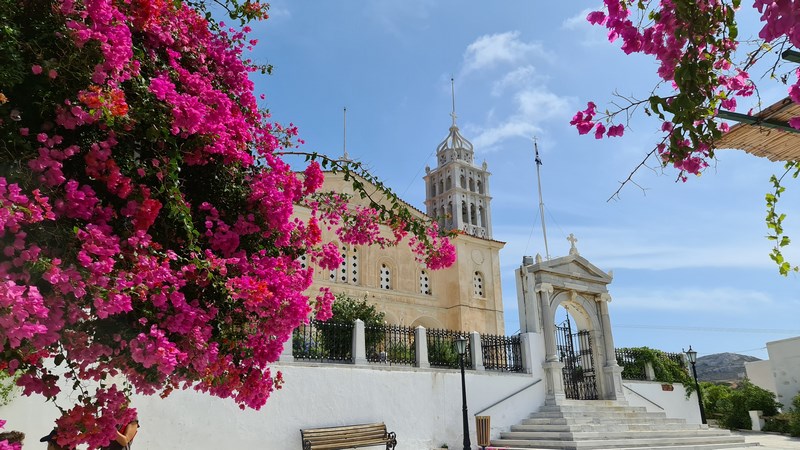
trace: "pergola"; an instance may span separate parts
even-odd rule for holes
[[[773,161],[785,161],[800,160],[800,130],[791,127],[788,122],[791,118],[800,117],[800,104],[795,103],[788,97],[764,109],[755,115],[743,114],[720,110],[717,117],[739,122],[726,133],[713,146],[718,149],[740,149],[757,156],[767,158]],[[795,63],[800,63],[800,52],[792,50],[786,50],[781,54],[782,59]]]

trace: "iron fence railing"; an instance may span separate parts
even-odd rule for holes
[[[639,353],[631,349],[625,348],[616,348],[615,353],[616,359],[619,366],[623,367],[622,378],[629,380],[645,380],[647,379],[644,361],[640,361]]]
[[[294,358],[301,360],[309,360],[325,362],[348,363],[352,361],[352,340],[354,324],[350,323],[322,322],[311,319],[308,324],[302,325],[294,330],[292,338],[292,354]]]
[[[522,372],[523,368],[521,352],[520,335],[510,336],[505,336],[481,334],[481,344],[483,363],[486,370],[490,370],[514,372]]]
[[[408,365],[413,366],[416,362],[416,348],[415,331],[413,328],[394,325],[382,324],[384,325],[365,326],[366,355],[369,362],[393,365]]]
[[[439,329],[430,329],[426,332],[429,363],[431,367],[459,368],[459,356],[455,347],[455,339],[461,336],[468,337],[468,334],[459,331]],[[465,367],[472,367],[469,341],[467,341],[467,347],[464,359]]]
[[[685,359],[681,353],[675,353],[665,352],[658,350],[634,348],[616,348],[615,353],[618,365],[623,367],[622,378],[628,380],[647,380],[648,378],[645,367],[647,362],[653,363],[649,360],[653,358],[671,361],[686,370]]]

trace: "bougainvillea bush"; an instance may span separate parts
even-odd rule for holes
[[[281,382],[281,375],[271,370],[292,330],[313,314],[322,319],[330,316],[331,292],[304,294],[312,280],[312,269],[303,269],[297,258],[304,254],[319,267],[333,269],[341,263],[336,244],[321,241],[321,227],[334,226],[341,241],[362,245],[394,245],[408,233],[421,261],[433,269],[451,265],[456,253],[447,239],[397,209],[347,208],[347,197],[315,195],[324,178],[315,154],[303,172],[293,171],[282,155],[298,144],[295,127],[272,123],[258,105],[251,77],[260,69],[243,57],[256,42],[247,40],[248,27],[234,29],[213,20],[202,5],[171,0],[0,0],[0,238],[4,247],[0,267],[0,369],[17,377],[24,394],[55,399],[66,379],[77,392],[75,405],[60,405],[57,443],[71,448],[85,442],[91,449],[110,442],[116,425],[127,423],[136,412],[127,405],[131,393],[168,395],[171,390],[189,388],[235,401],[241,407],[260,408]],[[228,6],[238,25],[266,17],[266,6],[232,1]],[[296,204],[310,208],[312,218],[301,222],[292,215]],[[390,239],[374,231],[379,222],[391,227]]]
[[[779,81],[787,85],[787,94],[795,103],[800,103],[800,69],[796,63],[781,61],[782,51],[800,48],[800,0],[755,0],[748,6],[757,9],[762,23],[757,39],[746,41],[740,39],[737,20],[741,0],[604,0],[602,9],[589,13],[587,19],[589,23],[607,28],[609,41],[621,43],[620,49],[627,54],[639,53],[654,58],[660,83],[645,98],[621,97],[608,109],[598,109],[595,103],[589,102],[586,109],[576,113],[571,122],[581,134],[592,134],[598,139],[623,135],[626,125],[633,114],[640,111],[659,120],[661,138],[636,169],[654,156],[660,165],[677,169],[679,180],[686,181],[689,175],[699,175],[714,157],[716,142],[729,129],[727,124],[716,120],[720,110],[736,111],[738,103],[758,92],[758,83]],[[783,176],[772,176],[773,192],[766,195],[768,238],[776,242],[771,257],[777,264],[782,275],[797,269],[784,260],[780,250],[791,242],[782,229],[783,215],[776,212],[776,203],[784,189],[780,181],[787,175],[797,178],[800,173],[800,162],[788,161]],[[766,62],[766,76],[761,80],[752,80],[750,73],[762,59]],[[800,116],[787,121],[790,126],[800,130]]]

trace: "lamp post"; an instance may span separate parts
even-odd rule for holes
[[[703,424],[707,423],[705,415],[704,407],[702,397],[702,393],[699,384],[696,370],[697,352],[692,349],[691,344],[688,351],[684,351],[692,367],[693,377],[694,379],[698,397],[699,408],[700,410],[701,420]]]
[[[462,395],[463,417],[463,450],[471,450],[471,445],[469,431],[468,414],[465,381],[465,356],[467,348],[467,338],[460,336],[454,340],[455,349],[459,355],[461,374]]]

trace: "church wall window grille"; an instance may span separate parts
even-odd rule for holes
[[[475,271],[473,277],[473,283],[474,295],[477,297],[484,298],[484,286],[483,275],[480,271]]]
[[[355,248],[349,248],[344,245],[340,247],[340,253],[342,257],[342,262],[338,268],[330,272],[330,281],[337,283],[359,285],[360,263],[358,253]]]
[[[381,265],[380,272],[380,289],[390,290],[392,289],[391,268],[385,263]]]
[[[430,285],[431,285],[430,279],[428,274],[425,270],[421,270],[419,277],[419,284],[420,294],[431,295],[431,289]]]

